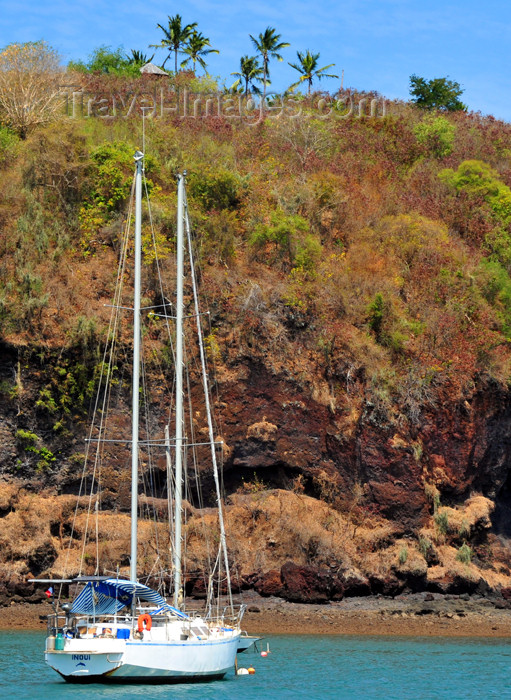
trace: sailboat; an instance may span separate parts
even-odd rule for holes
[[[196,287],[194,280],[192,314],[196,320],[210,451],[218,512],[219,542],[216,566],[222,565],[226,606],[208,605],[202,613],[189,612],[183,602],[183,582],[182,578],[183,472],[186,468],[186,450],[190,445],[185,433],[183,416],[184,320],[185,311],[183,299],[185,249],[190,253],[189,266],[193,280],[195,276],[185,190],[185,173],[177,176],[176,307],[165,301],[157,310],[159,317],[175,320],[175,434],[172,442],[168,436],[144,442],[139,435],[139,418],[141,358],[141,313],[148,308],[141,307],[142,199],[144,155],[138,150],[134,157],[135,225],[134,262],[132,413],[131,448],[131,543],[129,580],[118,575],[96,575],[48,581],[54,587],[64,583],[77,585],[77,595],[72,602],[56,605],[54,613],[48,617],[45,657],[47,664],[69,682],[163,682],[204,681],[222,678],[228,671],[234,669],[237,653],[249,647],[255,640],[241,634],[241,622],[245,606],[233,606],[217,460],[206,369],[206,362]],[[138,492],[140,451],[148,442],[165,449],[168,461],[170,451],[174,453],[173,466],[175,472],[173,556],[173,598],[170,604],[161,592],[139,581],[137,575],[137,522],[139,506]]]

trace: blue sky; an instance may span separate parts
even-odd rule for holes
[[[65,62],[71,59],[84,59],[99,45],[147,50],[149,44],[158,42],[161,36],[156,23],[166,24],[168,15],[180,13],[185,22],[197,21],[200,29],[222,53],[210,57],[209,71],[231,82],[230,73],[238,69],[240,55],[254,53],[248,35],[261,33],[270,24],[292,45],[284,51],[284,62],[271,64],[273,89],[282,90],[295,80],[297,73],[286,64],[296,60],[296,51],[309,49],[321,53],[320,66],[335,62],[334,74],[344,72],[344,86],[376,91],[391,98],[408,98],[409,76],[414,73],[427,78],[450,76],[465,88],[463,99],[470,109],[511,121],[511,82],[509,64],[511,29],[511,4],[500,0],[473,1],[359,0],[247,0],[243,3],[223,0],[187,0],[179,3],[157,0],[110,1],[98,0],[0,0],[0,47],[9,43],[44,39],[61,53]],[[341,81],[324,80],[324,89],[335,90]],[[165,58],[162,50],[155,57],[159,63]]]

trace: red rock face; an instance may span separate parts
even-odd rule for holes
[[[401,523],[406,529],[416,527],[430,511],[424,484],[433,484],[438,488],[442,502],[457,502],[467,497],[471,490],[477,490],[494,499],[506,481],[511,461],[511,412],[508,395],[495,385],[476,391],[468,400],[452,401],[446,391],[439,409],[422,414],[418,425],[397,427],[393,421],[380,416],[374,406],[365,402],[354,430],[346,437],[339,433],[338,416],[325,406],[313,400],[309,393],[282,377],[269,374],[262,364],[247,364],[247,380],[222,386],[224,431],[231,453],[225,464],[226,483],[234,488],[243,474],[249,477],[256,471],[260,479],[268,485],[287,488],[293,475],[301,473],[308,479],[308,493],[321,497],[325,495],[314,491],[314,477],[322,472],[326,473],[341,493],[357,482],[365,486],[365,505],[374,507],[378,514]]]

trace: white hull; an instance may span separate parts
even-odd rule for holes
[[[222,677],[234,666],[240,635],[236,634],[227,638],[203,640],[169,641],[154,642],[150,641],[129,641],[114,639],[110,640],[102,639],[93,644],[88,640],[67,640],[63,651],[48,650],[45,655],[46,662],[65,679],[72,682],[101,682],[105,681],[132,682],[136,681],[163,682],[179,682],[195,680],[205,680]]]

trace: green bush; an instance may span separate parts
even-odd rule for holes
[[[70,61],[67,67],[69,71],[74,71],[82,73],[96,73],[120,76],[129,76],[136,77],[140,76],[140,68],[143,62],[137,61],[125,55],[123,47],[113,49],[109,46],[102,45],[96,48],[89,57],[88,62],[78,61]]]
[[[455,126],[446,118],[441,116],[435,117],[429,115],[414,127],[414,133],[417,139],[418,143],[425,147],[431,154],[438,158],[442,158],[448,156],[452,152],[456,130]]]
[[[401,566],[405,564],[408,558],[408,549],[406,545],[402,547],[401,546],[398,557],[399,563]]]
[[[439,535],[444,536],[448,533],[449,529],[449,523],[448,516],[447,512],[443,511],[438,511],[434,516],[434,521]]]
[[[489,205],[496,219],[504,225],[511,223],[511,189],[501,181],[498,173],[488,164],[478,160],[467,160],[460,164],[457,170],[447,169],[441,171],[438,176],[442,181],[460,191],[464,192],[470,196],[484,199]]]
[[[0,166],[7,165],[10,160],[16,157],[20,140],[16,134],[7,127],[0,124]]]
[[[461,163],[457,170],[445,169],[439,173],[440,179],[448,185],[465,194],[477,204],[477,200],[483,200],[490,210],[487,216],[493,218],[494,228],[485,237],[485,242],[492,254],[492,259],[501,263],[511,270],[511,237],[508,229],[511,224],[511,190],[500,178],[499,173],[486,163],[478,160],[469,160]]]
[[[389,316],[390,306],[381,293],[377,292],[372,301],[367,307],[368,321],[369,328],[374,334],[377,342],[381,344],[385,344],[385,340],[388,339],[384,329],[384,325]]]
[[[502,331],[509,339],[511,336],[511,278],[506,270],[499,262],[486,259],[483,259],[479,265],[477,272],[477,279],[483,296],[495,309],[502,324]]]
[[[456,555],[456,559],[461,562],[465,564],[470,564],[473,554],[472,550],[465,542],[459,549]]]
[[[269,222],[258,224],[254,229],[249,239],[249,243],[257,252],[268,247],[274,251],[270,261],[283,260],[294,266],[297,262],[296,258],[298,253],[301,262],[310,265],[320,250],[312,236],[308,235],[308,224],[300,215],[286,215],[281,209],[271,213]]]
[[[235,209],[240,205],[240,184],[239,179],[231,172],[224,170],[211,171],[205,170],[201,170],[190,174],[188,178],[188,187],[189,195],[200,201],[206,211],[212,210]]]
[[[427,538],[420,536],[418,542],[418,547],[419,551],[424,558],[427,559],[429,553],[433,546],[430,540]]]

